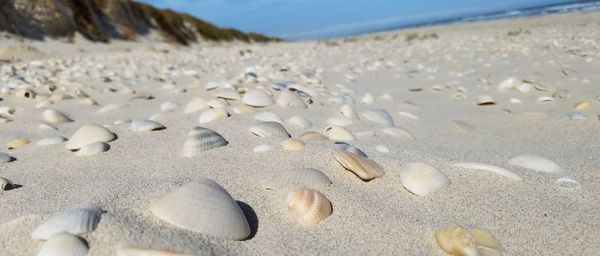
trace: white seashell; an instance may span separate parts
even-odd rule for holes
[[[82,208],[62,212],[55,215],[39,226],[32,232],[31,237],[38,240],[45,240],[50,238],[51,236],[65,232],[70,234],[77,235],[94,231],[100,221],[103,210],[96,208]]]
[[[251,230],[244,214],[236,202],[226,190],[214,181],[207,178],[202,178],[196,182],[192,182],[184,185],[167,194],[151,204],[150,209],[153,214],[162,220],[183,229],[222,238],[236,240],[242,240],[247,238],[251,234]]]
[[[368,181],[376,178],[381,177],[385,174],[382,166],[372,160],[350,152],[343,150],[337,149],[331,152],[335,160],[339,163],[346,169],[352,172],[364,181]]]
[[[553,184],[558,188],[565,190],[576,190],[581,188],[581,184],[577,181],[571,178],[565,177],[561,177],[554,181]]]
[[[195,156],[200,152],[216,148],[225,146],[230,143],[218,133],[210,129],[202,127],[194,127],[193,130],[188,133],[188,138],[185,142],[183,147],[183,151],[182,155],[185,157],[191,157]]]
[[[255,89],[251,89],[246,92],[242,98],[242,102],[247,105],[255,107],[267,107],[273,105],[274,103],[273,99],[263,91]]]
[[[108,142],[112,141],[116,139],[116,135],[106,128],[102,126],[95,124],[87,124],[80,127],[69,139],[65,145],[66,148],[71,150],[78,149],[86,145],[96,142]]]
[[[35,108],[44,108],[49,106],[53,104],[53,102],[49,100],[43,100],[39,102],[35,105]]]
[[[311,98],[315,98],[319,96],[319,93],[315,90],[309,87],[297,84],[293,84],[288,86],[289,89],[298,93],[302,96],[311,97]]]
[[[394,100],[394,97],[390,94],[386,92],[387,93],[384,93],[377,98],[381,101],[390,101]]]
[[[292,91],[287,90],[282,92],[276,101],[277,103],[283,107],[292,108],[307,108],[307,107],[303,99],[296,93]]]
[[[239,114],[254,113],[256,112],[256,108],[245,105],[241,106],[238,106],[234,107],[231,109],[233,113]]]
[[[261,124],[254,126],[250,127],[249,130],[250,133],[258,137],[270,137],[287,138],[291,137],[287,131],[284,126],[279,123],[275,122],[262,122]]]
[[[161,112],[172,112],[179,108],[179,104],[172,102],[165,102],[160,105]]]
[[[230,100],[238,100],[241,98],[240,94],[236,91],[232,89],[231,90],[227,89],[228,90],[222,90],[215,94],[217,95],[214,95],[218,98],[220,98]]]
[[[10,149],[14,149],[19,148],[30,143],[31,142],[27,139],[21,138],[17,138],[19,139],[13,139],[6,143],[7,148]]]
[[[291,116],[287,121],[288,123],[298,127],[303,130],[309,128],[313,126],[313,125],[307,118],[300,116]]]
[[[215,89],[219,87],[219,84],[214,82],[210,82],[206,84],[204,88],[204,89],[208,91],[209,90],[211,90]]]
[[[208,108],[207,102],[203,99],[203,98],[197,97],[190,100],[184,109],[184,113],[187,114],[193,113],[204,109]]]
[[[87,98],[83,98],[78,101],[80,104],[87,105],[98,105],[98,103],[93,99],[86,97]]]
[[[397,127],[385,127],[380,130],[381,133],[391,136],[395,138],[402,139],[415,139],[415,138],[412,134],[405,130]]]
[[[128,124],[132,122],[130,119],[120,119],[115,121],[114,120],[113,124],[116,125]]]
[[[129,106],[125,104],[110,104],[105,106],[104,106],[99,109],[98,112],[99,113],[103,113],[112,111],[120,109],[127,107]]]
[[[316,169],[310,168],[293,168],[289,169],[285,169],[281,171],[276,174],[270,179],[265,183],[265,188],[269,190],[290,189],[290,188],[305,187],[312,188],[314,189],[326,186],[332,183],[330,179],[326,175],[320,171]]]
[[[214,99],[207,101],[206,104],[209,107],[215,109],[226,109],[229,105],[229,104],[226,100],[222,99]]]
[[[130,123],[129,128],[130,131],[135,132],[145,132],[152,131],[161,130],[165,129],[165,126],[155,121],[149,120],[138,120]]]
[[[517,104],[521,103],[523,102],[519,99],[515,98],[511,98],[509,101],[510,103]]]
[[[9,155],[5,153],[0,153],[0,163],[6,163],[10,162],[14,160],[14,158]]]
[[[571,112],[567,114],[567,117],[571,120],[575,120],[580,121],[588,119],[588,115],[585,114],[580,112]]]
[[[354,133],[357,137],[365,137],[369,138],[372,137],[376,137],[376,135],[374,131],[358,131]]]
[[[478,105],[486,106],[489,105],[494,105],[496,104],[494,100],[490,96],[486,95],[480,95],[476,97],[477,106]]]
[[[330,201],[320,192],[305,188],[301,188],[289,193],[287,197],[288,210],[293,218],[297,220],[301,224],[307,226],[312,226],[317,224],[332,214],[332,207]]]
[[[203,111],[198,120],[200,124],[208,123],[214,121],[222,119],[229,117],[229,113],[225,110],[220,108],[215,108],[217,109],[210,109]]]
[[[371,93],[367,93],[362,97],[361,101],[366,104],[371,104],[375,102],[374,98]]]
[[[64,142],[67,139],[61,136],[53,136],[55,137],[50,137],[42,139],[36,142],[37,145],[42,146],[52,145]]]
[[[352,125],[353,123],[354,122],[350,119],[345,117],[332,117],[327,119],[327,123],[334,126],[339,126],[343,127]]]
[[[375,149],[379,152],[382,153],[386,153],[384,154],[390,153],[390,151],[388,147],[381,145],[377,145]]]
[[[15,188],[14,184],[9,180],[5,178],[1,177],[0,178],[0,192],[10,190]]]
[[[339,141],[352,141],[356,140],[356,139],[352,133],[346,129],[342,127],[334,126],[327,126],[329,127],[325,128],[324,133],[330,140]]]
[[[179,253],[169,250],[154,249],[140,248],[121,248],[116,251],[116,255],[119,256],[197,256],[195,255],[189,254]]]
[[[305,147],[305,143],[299,140],[293,139],[290,138],[283,141],[282,144],[283,149],[287,151],[297,151],[302,149]]]
[[[0,109],[0,115],[11,118],[15,117],[14,116],[14,114],[16,110],[14,107],[8,106],[1,106]]]
[[[42,123],[38,125],[38,129],[43,130],[58,130],[58,128],[49,124],[45,123]]]
[[[537,101],[540,102],[550,102],[554,100],[554,98],[550,96],[541,96],[537,98]]]
[[[64,114],[65,113],[49,109],[47,110],[46,110],[42,113],[42,117],[48,122],[53,124],[60,123],[70,122],[73,120]]]
[[[389,113],[383,109],[374,109],[362,113],[363,118],[370,121],[375,123],[382,124],[390,126],[394,126],[394,122],[393,119]]]
[[[499,92],[507,92],[513,90],[515,86],[517,83],[517,79],[513,77],[510,77],[504,80],[500,83],[499,84],[497,88]]]
[[[350,119],[358,119],[358,113],[354,110],[352,106],[348,104],[345,104],[340,107],[340,112],[346,117]]]
[[[62,234],[57,234],[49,238],[43,245],[37,255],[38,256],[85,256],[88,252],[88,248],[85,242],[80,238],[76,236],[66,233],[60,233]]]
[[[307,131],[300,135],[298,138],[304,141],[325,141],[330,140],[326,136],[320,133],[312,131]]]
[[[272,146],[265,144],[260,144],[262,145],[255,146],[253,149],[254,152],[257,153],[262,153],[270,151],[272,148]]]
[[[398,113],[401,117],[405,117],[410,119],[417,120],[419,119],[419,117],[411,113],[407,112],[399,111]]]
[[[425,196],[431,193],[447,186],[450,182],[446,176],[435,168],[425,163],[409,163],[400,168],[399,175],[400,181],[404,187],[412,193],[418,196]]]
[[[523,178],[517,174],[511,171],[501,167],[493,165],[483,163],[469,162],[464,162],[460,163],[456,163],[452,164],[452,166],[466,169],[482,171],[494,173],[500,175],[516,180],[520,181],[524,179]]]
[[[362,157],[367,158],[368,158],[367,154],[365,153],[360,149],[356,147],[345,142],[335,142],[334,145],[335,148],[341,150],[346,151],[351,153],[356,154]]]
[[[76,153],[77,156],[89,156],[98,154],[104,152],[108,151],[110,149],[110,145],[104,142],[95,142],[84,146],[79,149]]]
[[[254,118],[256,120],[264,122],[276,122],[282,124],[283,124],[283,122],[281,118],[276,114],[272,112],[263,112],[255,115]]]
[[[514,88],[516,90],[522,93],[526,93],[530,92],[533,88],[534,87],[530,84],[522,82],[521,82],[517,84],[516,84]]]
[[[511,166],[515,166],[523,168],[537,171],[555,173],[562,172],[562,170],[558,164],[553,161],[538,155],[528,154],[519,155],[512,158],[508,160],[507,164]]]

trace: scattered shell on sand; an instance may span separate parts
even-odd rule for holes
[[[523,155],[519,155],[512,158],[508,160],[507,164],[509,165],[542,172],[546,172],[555,173],[562,172],[562,170],[558,164],[553,161],[538,155],[530,154],[525,154]]]
[[[184,113],[187,114],[193,113],[204,109],[208,108],[207,102],[203,98],[197,97],[190,100],[184,109]]]
[[[98,112],[99,113],[104,113],[120,109],[127,107],[129,105],[123,104],[111,104],[104,106],[99,109]]]
[[[63,113],[55,110],[49,109],[47,110],[46,110],[42,113],[42,117],[48,122],[54,124],[61,123],[70,122],[73,120]]]
[[[332,183],[330,179],[326,175],[320,171],[316,169],[310,168],[293,168],[289,169],[285,169],[281,171],[276,174],[270,179],[265,183],[265,188],[271,190],[285,189],[289,189],[299,187],[306,187],[316,189],[328,185]]]
[[[305,188],[300,188],[289,193],[287,199],[288,209],[293,218],[297,220],[301,225],[308,226],[312,226],[317,224],[332,214],[332,207],[330,201],[321,193],[317,191]]]
[[[242,240],[248,237],[251,233],[250,227],[244,214],[236,202],[227,191],[213,180],[206,178],[202,178],[195,182],[188,183],[167,194],[151,204],[150,209],[152,213],[160,219],[176,226],[190,231],[197,232],[221,238],[236,240]]]
[[[47,240],[42,246],[37,256],[83,256],[87,255],[88,248],[85,242],[80,238],[71,234],[64,233],[54,235]]]
[[[324,133],[330,140],[337,141],[352,141],[356,140],[356,138],[351,132],[346,129],[342,127],[334,126],[328,126],[328,127],[324,129]]]
[[[298,116],[291,116],[287,121],[288,123],[298,127],[301,129],[306,129],[312,127],[313,125],[309,120],[304,117]]]
[[[225,99],[230,100],[239,100],[241,97],[238,92],[232,89],[224,89],[226,90],[222,90],[216,93],[216,97]]]
[[[225,109],[230,105],[226,100],[222,99],[213,99],[208,101],[207,100],[206,104],[209,108],[218,109]]]
[[[488,231],[480,229],[471,229],[470,231],[460,226],[456,225],[451,227],[444,228],[436,231],[435,235],[435,239],[439,247],[445,252],[451,255],[458,256],[495,255],[501,255],[503,250],[498,242]]]
[[[270,151],[272,148],[272,146],[267,144],[262,144],[254,147],[253,150],[256,153],[262,153]]]
[[[185,157],[192,157],[203,151],[225,146],[230,143],[218,133],[210,129],[202,127],[194,127],[193,130],[188,133],[188,138],[185,142],[183,147],[183,151],[182,155]]]
[[[331,117],[327,119],[327,123],[331,125],[337,126],[344,127],[348,126],[353,125],[353,121],[351,119],[344,117]]]
[[[38,240],[45,240],[50,238],[51,236],[65,232],[75,235],[91,232],[95,230],[101,218],[103,211],[97,208],[82,208],[78,209],[75,209],[62,212],[55,215],[39,226],[32,232],[31,237]]]
[[[78,149],[86,145],[96,142],[108,142],[112,141],[116,139],[116,135],[106,128],[100,125],[96,124],[87,124],[80,127],[69,139],[65,145],[66,148],[72,150]]]
[[[21,147],[30,143],[30,141],[26,139],[22,138],[17,138],[19,139],[14,139],[8,142],[6,145],[8,149],[15,149]]]
[[[590,117],[589,116],[583,113],[579,112],[569,112],[568,114],[567,112],[567,116],[570,120],[581,121],[586,120]]]
[[[294,139],[290,138],[283,141],[282,144],[283,149],[287,151],[297,151],[302,149],[305,147],[305,143],[299,140]]]
[[[452,164],[452,166],[466,169],[482,171],[494,173],[503,176],[516,180],[520,181],[524,179],[523,178],[517,174],[507,169],[497,166],[489,164],[472,162],[462,162],[460,163],[456,163]]]
[[[325,141],[329,140],[329,138],[322,134],[317,132],[312,131],[309,131],[302,133],[298,138],[303,141]]]
[[[0,192],[3,191],[14,189],[14,184],[9,180],[5,178],[1,177],[0,178]]]
[[[202,124],[208,123],[217,120],[224,119],[228,117],[229,117],[229,113],[224,109],[218,108],[216,109],[210,109],[203,111],[198,120],[199,123]]]
[[[137,248],[129,247],[127,248],[122,248],[117,250],[116,253],[117,256],[196,256],[196,255],[180,253],[174,251],[168,250],[155,249],[141,248]]]
[[[541,96],[537,98],[537,101],[540,102],[550,102],[554,101],[554,98],[551,96]]]
[[[256,112],[256,108],[245,105],[241,106],[238,106],[234,107],[231,109],[233,113],[240,114],[252,113]]]
[[[179,104],[172,102],[165,102],[160,105],[161,112],[172,112],[179,108]]]
[[[270,137],[285,138],[289,138],[290,136],[284,126],[277,122],[263,122],[259,124],[249,128],[249,132],[254,135],[258,137]]]
[[[247,105],[255,107],[267,107],[273,105],[274,103],[273,99],[263,91],[255,89],[251,89],[246,92],[242,98],[242,102]]]
[[[49,124],[45,123],[42,123],[38,125],[38,129],[43,130],[58,130],[58,128]]]
[[[399,173],[400,181],[404,187],[412,193],[418,196],[425,196],[449,185],[450,183],[446,175],[430,165],[423,163],[410,163],[401,167]]]
[[[383,167],[374,161],[356,154],[343,150],[336,149],[331,152],[335,160],[339,163],[346,169],[352,172],[362,179],[362,180],[367,181],[380,177],[384,175]]]
[[[129,126],[129,130],[133,132],[144,132],[161,130],[165,129],[165,126],[155,121],[149,120],[143,119],[145,120],[139,120],[131,122]]]
[[[383,145],[377,145],[375,149],[379,152],[382,153],[386,153],[384,154],[390,153],[390,152],[389,148]]]
[[[409,132],[401,128],[395,127],[385,127],[380,130],[381,133],[388,135],[395,138],[402,139],[415,139],[415,137]]]
[[[77,156],[90,156],[98,154],[104,152],[108,151],[110,149],[110,145],[104,142],[95,142],[84,146],[79,149],[76,153]]]
[[[366,153],[365,153],[360,149],[356,147],[345,142],[335,142],[334,145],[335,148],[341,150],[346,151],[351,153],[356,154],[362,157],[366,158],[368,157]]]
[[[571,178],[565,177],[561,177],[554,181],[553,184],[558,188],[565,190],[576,190],[581,188],[581,184],[577,181]]]
[[[278,98],[276,102],[280,105],[284,107],[291,108],[307,108],[307,107],[303,99],[296,93],[292,91],[286,90],[281,93]]]
[[[5,163],[10,162],[14,160],[11,156],[5,153],[0,153],[0,163]]]
[[[478,105],[486,106],[489,105],[494,105],[496,104],[492,97],[491,97],[487,95],[480,95],[476,97],[477,106]]]
[[[350,119],[357,119],[359,118],[358,114],[351,105],[347,104],[345,104],[340,107],[340,112],[346,117]]]
[[[65,138],[61,136],[52,136],[54,137],[50,137],[42,139],[36,142],[37,145],[41,146],[45,146],[57,144],[66,141],[66,138]]]
[[[383,109],[374,109],[362,113],[362,117],[365,119],[375,123],[391,126],[394,126],[394,122],[392,117],[388,112]]]
[[[263,122],[276,122],[282,124],[283,124],[283,122],[281,118],[276,114],[272,112],[261,112],[263,113],[259,113],[254,116],[254,119]]]

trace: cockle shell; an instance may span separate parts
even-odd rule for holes
[[[85,256],[88,252],[88,248],[85,242],[80,238],[71,234],[64,233],[54,235],[47,240],[42,246],[37,256]]]
[[[540,102],[550,102],[554,101],[554,98],[551,96],[541,96],[537,98],[537,101]]]
[[[400,181],[404,187],[412,193],[418,196],[425,196],[433,192],[443,188],[450,184],[450,182],[446,176],[446,175],[430,165],[423,163],[409,163],[400,168],[399,175]]]
[[[306,129],[312,127],[313,125],[307,118],[299,116],[291,116],[287,121],[288,123],[298,127],[301,129]]]
[[[49,239],[51,236],[65,232],[75,235],[91,232],[95,230],[101,218],[103,211],[97,208],[79,208],[81,209],[68,210],[55,215],[39,226],[32,232],[31,236],[33,239],[44,240]]]
[[[69,139],[65,145],[66,148],[72,150],[78,149],[86,145],[96,142],[108,142],[112,141],[116,139],[116,135],[106,128],[100,125],[96,124],[87,124],[80,127]]]
[[[287,138],[291,137],[287,131],[284,126],[279,123],[275,122],[262,122],[261,124],[254,126],[250,127],[249,130],[250,133],[258,137],[270,137]]]
[[[193,113],[204,109],[208,108],[208,106],[206,102],[207,101],[202,98],[197,97],[190,100],[184,109],[184,113],[187,114]]]
[[[190,231],[197,232],[221,238],[236,240],[242,240],[248,237],[251,233],[250,227],[244,214],[236,202],[224,188],[211,179],[203,178],[195,182],[188,183],[167,194],[151,204],[150,209],[152,213],[160,219],[176,226]]]
[[[67,116],[63,113],[55,110],[49,109],[47,110],[46,110],[42,113],[42,117],[48,122],[54,124],[61,123],[70,122],[73,120]]]
[[[374,161],[370,159],[361,156],[347,151],[337,149],[332,151],[332,154],[335,160],[339,163],[346,169],[354,173],[363,180],[368,181],[380,177],[384,175],[383,167]]]
[[[345,142],[335,142],[334,145],[336,149],[338,149],[346,151],[351,153],[356,154],[362,157],[367,158],[368,158],[367,154],[365,153],[360,149],[356,147]]]
[[[451,255],[458,256],[474,256],[481,255],[485,256],[500,255],[502,254],[502,248],[495,238],[487,231],[480,229],[475,229],[469,230],[457,225],[450,227],[441,229],[435,232],[435,239],[440,248],[445,252]]]
[[[52,136],[54,137],[50,137],[42,139],[36,142],[37,145],[42,146],[52,145],[64,142],[67,139],[61,136]]]
[[[476,97],[477,106],[478,105],[486,106],[489,105],[494,105],[496,104],[494,100],[490,96],[486,95],[480,95]]]
[[[191,157],[195,156],[200,152],[216,148],[225,146],[230,143],[218,133],[210,129],[202,127],[194,127],[193,130],[188,133],[188,138],[185,142],[183,147],[183,151],[182,155],[185,157]]]
[[[251,89],[246,92],[242,98],[242,102],[247,105],[255,107],[267,107],[273,105],[274,103],[273,99],[263,91],[256,89]]]
[[[330,201],[321,193],[317,191],[306,188],[300,188],[289,193],[287,197],[288,210],[289,210],[291,216],[298,221],[301,225],[308,226],[312,226],[317,224],[332,214],[332,206]]]
[[[296,93],[292,91],[286,90],[287,91],[283,91],[277,99],[276,102],[280,105],[284,107],[291,108],[307,108],[307,107],[303,99]]]
[[[108,151],[110,149],[110,145],[104,142],[95,142],[84,146],[79,149],[76,153],[77,156],[89,156],[98,154],[104,152]]]
[[[511,166],[515,166],[523,168],[542,172],[546,172],[555,173],[562,172],[562,170],[558,164],[553,161],[538,155],[530,154],[525,154],[523,155],[519,155],[512,158],[508,160],[507,164]]]
[[[356,140],[355,136],[349,131],[346,129],[342,127],[334,126],[327,126],[329,127],[325,128],[324,133],[330,140],[339,141],[352,141]]]
[[[256,120],[264,122],[276,122],[282,124],[283,124],[283,122],[281,118],[276,114],[272,112],[262,112],[255,115],[254,118]]]
[[[317,132],[311,131],[307,131],[300,135],[298,138],[303,141],[324,141],[329,140],[329,138],[322,134]]]
[[[213,99],[208,101],[207,100],[206,105],[209,107],[215,109],[225,109],[230,105],[226,100],[222,99]]]
[[[372,122],[389,126],[394,126],[394,122],[393,119],[389,113],[383,109],[374,109],[362,113],[363,118]]]
[[[0,163],[5,163],[10,162],[14,160],[11,156],[5,153],[0,153]]]
[[[9,180],[5,178],[1,177],[0,178],[0,192],[2,191],[14,189],[14,184]]]
[[[131,122],[129,126],[129,130],[133,132],[145,132],[152,131],[161,130],[165,129],[165,126],[155,121],[149,120],[144,120],[139,120]]]
[[[26,139],[22,138],[17,138],[19,139],[14,139],[8,142],[6,145],[8,149],[15,149],[21,147],[30,143],[30,141]]]
[[[326,175],[320,171],[316,169],[310,168],[292,168],[290,169],[285,169],[277,173],[270,179],[265,183],[265,188],[269,190],[287,189],[297,187],[306,187],[315,189],[321,187],[328,185],[332,183],[330,179]]]
[[[290,138],[283,141],[282,144],[283,149],[287,151],[297,151],[302,149],[305,147],[305,143],[299,140],[293,139]]]
[[[210,109],[203,111],[198,120],[200,124],[208,123],[217,120],[224,119],[228,117],[229,117],[229,113],[224,109],[223,109],[217,108],[219,109]]]
[[[117,256],[196,256],[196,255],[180,253],[169,250],[154,249],[142,248],[134,248],[128,247],[130,248],[122,248],[117,250],[116,253]]]
[[[482,171],[494,173],[500,175],[516,180],[520,181],[524,179],[523,178],[517,174],[511,171],[501,167],[489,164],[482,163],[468,162],[462,162],[458,163],[455,163],[451,165],[453,166],[466,169]]]

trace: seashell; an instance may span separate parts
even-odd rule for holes
[[[148,93],[137,93],[133,90],[129,88],[124,88],[122,92],[120,93],[127,94],[136,94],[136,95],[129,98],[129,101],[140,100],[149,100],[154,99],[154,96],[152,94]]]
[[[232,108],[233,113],[240,114],[252,113],[256,112],[256,109],[252,107],[245,105],[241,106],[239,106]]]
[[[229,104],[226,100],[222,99],[214,99],[207,101],[206,104],[209,107],[215,109],[226,109],[229,105]]]
[[[553,184],[558,188],[565,190],[576,190],[581,188],[581,184],[577,181],[571,178],[565,177],[561,177],[554,181]]]
[[[208,90],[213,90],[219,87],[219,84],[214,82],[210,82],[206,84],[204,88],[205,90],[210,91]]]
[[[374,98],[371,93],[367,93],[362,97],[361,101],[366,104],[371,104],[375,102]]]
[[[191,157],[196,156],[199,152],[206,151],[211,149],[225,146],[230,143],[218,133],[210,129],[202,127],[194,127],[193,130],[188,133],[188,138],[185,142],[183,147],[183,151],[182,155],[185,157]]]
[[[382,124],[390,126],[394,126],[394,122],[393,119],[389,113],[383,109],[374,109],[362,113],[362,115],[365,119],[375,123]]]
[[[72,150],[78,149],[86,145],[96,142],[109,142],[114,140],[117,138],[116,135],[106,128],[100,125],[96,124],[87,124],[80,127],[69,139],[65,145],[66,148]]]
[[[38,240],[46,240],[53,236],[64,232],[74,235],[82,234],[94,231],[100,221],[103,211],[98,208],[81,208],[79,209],[75,209],[62,212],[55,215],[39,226],[32,232],[31,237]]]
[[[262,153],[270,151],[272,148],[273,147],[267,144],[260,144],[262,145],[255,146],[253,149],[254,152],[257,153]]]
[[[330,117],[332,118],[328,118],[327,121],[330,125],[343,127],[352,125],[353,123],[353,121],[352,120],[345,117]]]
[[[554,98],[550,96],[541,96],[537,98],[537,101],[540,102],[550,102],[554,100]]]
[[[263,112],[255,115],[254,118],[256,120],[264,122],[276,122],[282,124],[283,124],[283,122],[281,118],[276,114],[272,112]]]
[[[483,163],[469,162],[463,162],[459,163],[455,163],[451,166],[467,169],[481,171],[489,172],[504,176],[512,179],[520,181],[524,179],[523,178],[517,174],[511,171],[501,167],[493,165]]]
[[[110,104],[105,106],[104,106],[99,109],[98,112],[99,113],[104,113],[109,112],[120,109],[127,107],[129,106],[125,104]]]
[[[236,240],[242,240],[247,238],[251,233],[250,227],[244,214],[236,202],[226,190],[214,181],[207,178],[202,178],[196,182],[192,182],[184,185],[167,194],[151,204],[150,209],[153,214],[160,219],[166,222],[189,231],[197,232],[221,238]]]
[[[349,104],[345,104],[340,107],[340,112],[346,117],[350,119],[358,119],[358,114]]]
[[[404,117],[415,120],[418,120],[419,118],[419,117],[411,113],[407,112],[400,111],[398,112],[399,116]]]
[[[60,92],[55,92],[50,98],[51,101],[61,101],[66,100],[73,99],[73,97],[64,93]]]
[[[65,113],[49,109],[47,110],[46,110],[42,113],[42,117],[48,122],[53,124],[60,123],[70,122],[73,120],[64,114]]]
[[[350,152],[343,150],[337,149],[331,152],[333,156],[336,160],[339,163],[346,169],[352,172],[365,181],[368,181],[376,178],[381,177],[385,174],[382,166],[372,160]]]
[[[415,138],[412,134],[405,130],[397,127],[385,127],[380,130],[381,133],[388,135],[395,138],[402,139],[415,139]]]
[[[246,92],[242,98],[242,102],[247,105],[255,107],[267,107],[273,105],[274,103],[273,99],[263,91],[255,89],[251,89]]]
[[[215,94],[216,98],[220,98],[228,100],[239,100],[241,97],[239,93],[237,91],[233,90],[222,90]]]
[[[88,252],[88,248],[85,242],[80,238],[76,236],[66,233],[60,233],[62,234],[57,234],[49,238],[42,246],[37,256],[85,256]]]
[[[575,104],[573,108],[576,110],[585,110],[589,108],[590,106],[591,105],[587,102],[584,101],[580,102],[579,102]]]
[[[179,108],[179,104],[172,102],[165,102],[160,105],[161,112],[172,112]]]
[[[50,137],[42,139],[36,142],[37,145],[41,146],[45,146],[57,144],[66,141],[66,138],[65,138],[61,136],[52,136],[54,137]]]
[[[110,145],[104,142],[95,142],[84,146],[79,149],[76,153],[77,156],[89,156],[98,154],[104,152],[108,151],[110,149]]]
[[[384,93],[377,98],[381,101],[393,101],[394,99],[394,97],[390,94],[386,92],[387,93]]]
[[[37,105],[36,103],[35,108],[43,108],[48,107],[48,106],[53,104],[54,103],[48,100],[44,100],[40,101]]]
[[[319,93],[315,90],[309,87],[297,84],[293,84],[288,86],[289,90],[294,91],[301,95],[301,96],[306,97],[315,98],[319,96]]]
[[[305,147],[305,143],[299,140],[293,139],[290,138],[283,141],[282,144],[283,149],[287,151],[297,151],[302,149]]]
[[[313,125],[308,119],[300,116],[291,116],[287,121],[288,123],[298,127],[302,129],[306,129],[312,127]]]
[[[491,255],[502,255],[502,248],[495,238],[487,231],[480,229],[473,229],[470,231],[460,226],[455,226],[441,229],[435,232],[435,239],[440,248],[447,253],[451,255],[460,256]]]
[[[335,148],[341,150],[346,151],[351,153],[356,154],[362,157],[367,158],[368,158],[367,154],[358,148],[349,144],[345,142],[335,142],[334,144]]]
[[[292,168],[290,169],[285,169],[281,171],[276,174],[270,179],[265,183],[265,188],[269,190],[273,190],[293,188],[300,187],[317,188],[326,186],[332,183],[330,179],[326,175],[320,171],[316,169],[310,168]]]
[[[292,91],[286,90],[287,91],[283,91],[277,99],[276,102],[283,107],[292,108],[307,108],[307,107],[303,99],[296,93]]]
[[[342,127],[334,126],[327,126],[329,127],[325,128],[324,133],[330,140],[339,141],[352,141],[356,140],[356,139],[352,133],[346,129]]]
[[[568,90],[564,89],[563,90],[559,90],[553,93],[552,96],[552,97],[557,98],[565,98],[570,97],[570,94]]]
[[[0,116],[0,124],[4,124],[12,121],[12,119],[6,117]]]
[[[130,131],[135,132],[144,132],[160,130],[166,129],[166,127],[159,123],[155,121],[149,120],[138,120],[130,123],[129,128]]]
[[[154,249],[142,248],[133,248],[130,247],[126,248],[122,248],[117,250],[116,253],[117,256],[195,256],[195,255],[180,253],[169,250]]]
[[[120,119],[113,122],[114,125],[128,124],[132,122],[130,119]]]
[[[300,139],[303,141],[322,141],[329,140],[329,138],[322,134],[317,132],[312,131],[308,131],[306,132],[305,132],[298,137]]]
[[[0,109],[0,115],[10,118],[13,118],[16,110],[14,107],[6,106],[1,106]]]
[[[521,82],[517,84],[516,84],[514,88],[517,91],[523,93],[527,93],[531,91],[533,87],[532,86],[532,85],[527,83]]]
[[[0,153],[0,163],[7,163],[15,160],[14,159],[14,158],[9,155],[5,153]]]
[[[412,193],[418,196],[425,196],[431,193],[447,186],[450,182],[446,176],[435,168],[425,163],[410,163],[401,167],[399,174],[401,184]]]
[[[287,131],[284,126],[277,122],[262,122],[261,124],[254,126],[250,127],[249,130],[250,133],[258,137],[270,137],[287,138],[291,137]]]
[[[308,226],[312,226],[317,224],[332,214],[332,207],[330,201],[321,193],[317,191],[305,188],[300,188],[289,193],[287,197],[288,210],[289,210],[291,216],[298,221],[301,225]]]
[[[87,105],[98,105],[98,104],[95,100],[88,97],[84,98],[83,98],[78,101],[80,104]]]
[[[580,112],[569,112],[568,114],[567,112],[567,117],[571,120],[575,120],[579,121],[586,120],[589,118],[588,115],[585,114]]]
[[[517,79],[513,77],[510,77],[500,82],[497,88],[499,92],[506,92],[510,91],[514,89],[516,84],[517,84]]]
[[[14,139],[8,142],[6,145],[8,149],[15,149],[21,147],[30,143],[30,141],[26,139],[22,138],[18,138],[20,139]]]
[[[390,153],[390,152],[389,148],[383,145],[379,145],[375,148],[378,152],[382,153],[386,153],[384,154]]]
[[[515,166],[523,168],[537,171],[555,173],[562,172],[562,170],[558,164],[553,161],[538,155],[530,154],[526,154],[522,155],[518,155],[508,160],[507,164],[511,166]]]
[[[494,100],[489,96],[485,95],[480,95],[476,97],[477,106],[478,105],[486,106],[489,105],[494,105],[496,104]]]
[[[200,124],[208,123],[214,121],[227,118],[229,117],[229,113],[224,109],[218,108],[214,109],[210,109],[203,111],[198,120]]]
[[[187,114],[193,113],[204,109],[208,108],[207,102],[202,98],[197,97],[190,100],[184,109],[184,113]]]
[[[11,190],[15,188],[14,184],[9,180],[5,178],[1,177],[0,178],[0,192],[3,191]]]
[[[49,124],[45,123],[41,123],[38,125],[38,129],[43,130],[58,130],[58,128]]]
[[[512,98],[508,101],[511,103],[516,104],[521,103],[523,102],[519,99],[515,98]]]
[[[288,83],[286,82],[274,82],[271,84],[271,88],[273,88],[275,90],[284,90],[288,87]]]
[[[36,95],[36,94],[33,90],[29,89],[20,89],[15,92],[16,97],[17,96],[23,98],[30,99],[34,99]]]

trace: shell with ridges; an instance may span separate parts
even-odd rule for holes
[[[85,242],[80,238],[71,234],[65,233],[60,233],[62,234],[57,234],[49,238],[43,245],[37,255],[38,256],[83,256],[87,255],[88,248]]]
[[[400,168],[399,175],[400,181],[405,188],[412,193],[418,196],[425,196],[431,193],[448,186],[450,182],[446,176],[446,175],[430,165],[423,163],[409,163]]]
[[[197,97],[195,98],[194,98],[189,101],[184,109],[184,113],[187,114],[195,112],[208,108],[207,102],[203,98]]]
[[[284,107],[291,108],[307,108],[307,107],[303,99],[296,93],[292,91],[286,90],[287,91],[283,91],[277,99],[276,102],[280,105]]]
[[[346,169],[354,173],[363,180],[368,181],[376,178],[381,177],[385,174],[381,165],[372,160],[350,152],[342,150],[337,149],[331,152],[336,161],[342,165]]]
[[[246,92],[242,98],[242,102],[247,105],[255,107],[267,107],[273,105],[274,103],[273,99],[263,91],[256,89],[251,89]]]
[[[290,169],[285,169],[281,171],[276,174],[270,179],[265,183],[265,188],[271,190],[284,189],[289,188],[300,187],[317,188],[329,185],[333,182],[323,173],[317,169],[309,168],[292,168]]]
[[[191,157],[195,156],[200,152],[216,148],[225,146],[230,143],[218,133],[210,129],[202,127],[194,127],[193,130],[188,133],[188,138],[185,142],[183,147],[183,151],[182,155],[185,157]]]
[[[106,128],[100,125],[96,124],[87,124],[80,127],[69,139],[65,145],[66,148],[71,150],[78,149],[86,145],[96,142],[108,142],[112,141],[116,139],[116,135]]]
[[[250,133],[258,137],[270,137],[289,138],[290,136],[284,126],[279,123],[275,122],[262,122],[261,124],[254,126],[250,127],[249,130]]]
[[[558,164],[553,161],[538,155],[530,154],[526,154],[522,155],[518,155],[508,160],[507,164],[511,166],[515,166],[523,168],[537,171],[555,173],[562,172],[562,170]]]
[[[82,208],[62,212],[55,215],[39,226],[32,232],[31,237],[34,239],[45,240],[54,235],[65,232],[75,235],[81,234],[94,231],[100,221],[103,210],[96,208]]]
[[[300,188],[289,193],[287,199],[288,209],[293,218],[297,220],[301,224],[307,226],[312,226],[317,224],[332,214],[332,209],[331,202],[321,193],[317,191],[305,188]]]
[[[309,120],[303,117],[299,116],[291,116],[287,121],[288,123],[298,127],[302,129],[306,129],[312,127],[313,125]]]

